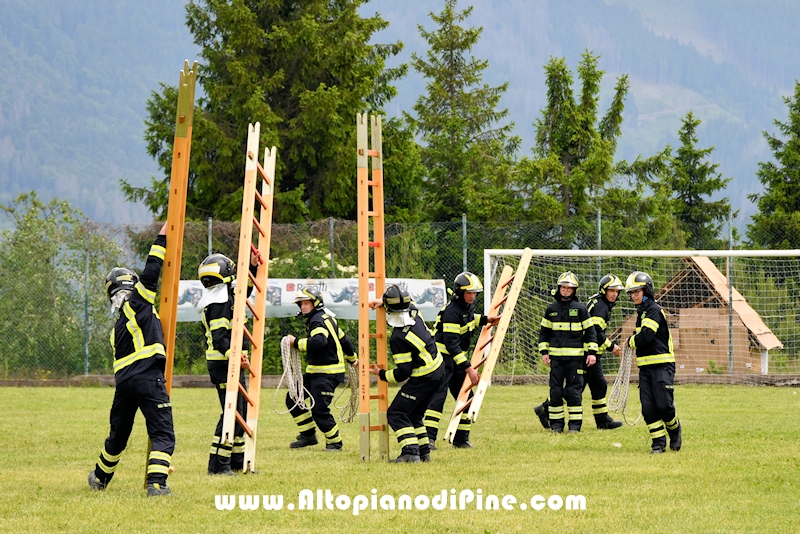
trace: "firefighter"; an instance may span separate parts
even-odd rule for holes
[[[435,444],[443,408],[446,400],[448,388],[453,398],[457,399],[464,382],[465,376],[469,377],[473,386],[479,382],[479,375],[471,365],[468,352],[474,331],[479,330],[486,324],[495,325],[499,320],[499,316],[488,317],[484,315],[475,316],[474,310],[477,294],[483,291],[483,287],[478,277],[470,272],[462,272],[455,278],[452,298],[450,302],[440,310],[433,328],[437,348],[444,360],[444,380],[440,389],[434,395],[425,413],[424,421],[427,431],[430,449],[436,450]],[[469,438],[471,422],[467,414],[463,413],[459,422],[458,429],[454,437],[453,446],[457,448],[472,448]],[[470,399],[474,394],[470,391]]]
[[[582,424],[582,399],[584,367],[595,365],[597,348],[595,329],[586,307],[578,301],[576,291],[579,285],[577,277],[570,271],[561,274],[557,281],[557,288],[553,292],[555,301],[548,306],[542,319],[538,346],[544,364],[551,367],[549,380],[550,392],[549,421],[551,430],[556,433],[563,432],[565,425],[564,399],[567,405],[566,421],[569,432],[579,432]]]
[[[387,422],[393,430],[401,448],[400,455],[390,463],[413,463],[430,461],[430,451],[427,430],[423,423],[423,417],[432,397],[440,388],[444,380],[443,357],[438,353],[434,339],[406,290],[396,285],[390,285],[379,300],[369,302],[370,308],[385,307],[387,323],[394,328],[389,341],[396,368],[391,370],[380,369],[377,364],[370,365],[370,373],[391,384],[398,384],[408,379],[398,392],[387,411]]]
[[[171,493],[167,481],[175,440],[171,402],[167,392],[164,374],[166,358],[162,325],[154,306],[159,278],[166,250],[166,222],[150,249],[144,269],[140,277],[127,268],[118,267],[111,270],[105,281],[107,294],[110,300],[112,313],[119,311],[110,339],[114,354],[115,393],[110,412],[110,431],[95,467],[88,477],[89,486],[94,490],[104,490],[113,477],[132,430],[137,408],[143,413],[152,447],[148,458],[146,491],[148,496],[165,496]]]
[[[313,399],[313,407],[309,409],[300,408],[287,392],[286,405],[299,428],[300,432],[295,441],[290,444],[290,448],[301,448],[318,444],[315,428],[318,427],[326,439],[326,452],[337,452],[342,450],[343,445],[338,426],[329,409],[336,387],[344,382],[345,360],[353,366],[357,366],[358,362],[353,345],[348,335],[340,329],[332,314],[325,309],[322,295],[316,288],[307,287],[297,292],[294,301],[300,308],[300,314],[305,318],[308,337],[299,339],[292,335],[287,336],[291,345],[306,354],[307,364],[302,383]]]
[[[592,296],[587,303],[587,309],[592,319],[597,339],[598,349],[598,354],[604,350],[608,350],[617,356],[622,356],[622,351],[619,345],[612,343],[605,334],[611,311],[615,305],[620,292],[624,287],[620,279],[612,274],[608,274],[599,281],[598,293]],[[609,415],[607,404],[607,382],[603,373],[601,361],[599,356],[594,365],[584,367],[585,384],[588,384],[592,399],[592,407],[597,429],[614,429],[623,426],[621,422],[613,420]],[[548,410],[550,403],[547,399],[542,405],[536,406],[534,410],[545,428],[549,428],[549,421]]]
[[[636,271],[628,276],[624,288],[638,309],[634,335],[627,340],[627,345],[636,351],[636,359],[639,370],[639,385],[642,414],[649,431],[652,442],[651,454],[665,453],[667,434],[670,439],[669,445],[672,450],[679,451],[682,444],[682,429],[674,405],[674,384],[675,362],[672,338],[665,314],[654,298],[654,286],[651,278],[646,272]]]
[[[211,381],[217,392],[221,409],[224,410],[227,387],[229,359],[231,355],[231,333],[234,302],[233,283],[236,273],[236,267],[233,261],[223,254],[216,253],[208,256],[201,263],[198,269],[198,276],[205,289],[197,307],[202,314],[202,322],[205,330],[206,346],[206,363]],[[233,443],[222,441],[222,433],[224,414],[220,413],[212,442],[208,465],[208,475],[233,475],[243,469],[245,440],[244,430],[238,422],[235,423]],[[249,341],[245,338],[242,342],[241,364],[239,381],[246,389],[245,372],[250,369],[246,351],[249,347]],[[260,252],[251,252],[250,271],[255,277],[260,259]],[[237,397],[237,410],[242,417],[246,417],[246,400],[240,392]],[[252,291],[253,285],[249,282],[247,292],[248,297]]]

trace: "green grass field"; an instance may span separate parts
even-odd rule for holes
[[[4,462],[0,474],[0,530],[4,532],[327,532],[739,532],[800,532],[800,399],[795,388],[689,385],[676,387],[677,410],[684,426],[684,449],[678,453],[649,456],[649,441],[644,422],[612,431],[596,431],[590,413],[580,435],[553,435],[543,430],[531,410],[547,394],[544,386],[496,386],[490,389],[472,438],[475,449],[470,451],[441,447],[429,464],[389,465],[376,460],[362,464],[358,452],[358,426],[341,424],[346,452],[326,455],[321,446],[293,451],[287,447],[297,432],[290,417],[272,412],[273,390],[263,391],[258,456],[260,474],[235,477],[206,476],[207,455],[219,408],[212,389],[176,389],[173,394],[177,448],[172,460],[178,469],[168,480],[174,495],[166,498],[147,498],[142,487],[146,439],[141,413],[114,480],[105,492],[92,492],[85,481],[108,432],[108,413],[113,393],[112,388],[4,388],[1,426]],[[428,495],[481,489],[483,495],[512,495],[527,503],[534,495],[584,495],[586,510],[520,510],[477,510],[474,502],[462,510],[404,510],[363,510],[355,517],[352,510],[216,510],[215,495],[284,495],[285,503],[296,502],[301,489],[328,489],[336,496],[379,495]],[[632,386],[629,413],[638,413],[638,390]],[[396,442],[391,438],[392,456],[397,454]]]

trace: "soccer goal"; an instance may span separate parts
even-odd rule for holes
[[[611,250],[535,250],[498,362],[495,374],[518,375],[545,375],[549,369],[543,366],[538,351],[540,323],[545,309],[552,300],[557,278],[563,271],[572,271],[579,279],[578,297],[583,302],[596,293],[599,278],[612,272],[624,282],[632,271],[645,271],[653,278],[656,299],[665,311],[672,334],[676,360],[676,372],[684,381],[717,382],[751,381],[756,383],[771,382],[764,376],[799,374],[800,368],[800,250],[756,251],[633,251]],[[632,301],[623,290],[613,310],[606,334],[613,341],[621,345],[634,331],[636,315]],[[516,266],[523,250],[488,250],[484,250],[484,277],[492,292],[504,265]],[[612,375],[619,371],[619,359],[607,351],[602,354],[603,371]],[[638,373],[634,363],[632,374]]]

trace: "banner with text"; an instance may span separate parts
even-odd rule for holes
[[[293,301],[296,293],[306,287],[314,287],[322,293],[325,306],[340,319],[358,319],[358,279],[269,279],[267,291],[266,317],[271,318],[290,317],[298,314],[299,308]],[[406,289],[414,300],[425,320],[429,322],[434,320],[439,310],[447,302],[447,293],[444,280],[393,279],[386,279],[386,285],[395,284]],[[177,321],[182,322],[201,321],[201,311],[195,308],[202,296],[204,289],[199,280],[182,280],[179,284],[179,295]],[[369,293],[370,299],[376,298],[374,280],[369,280]],[[254,303],[254,293],[249,299]],[[374,311],[370,317],[374,320]]]

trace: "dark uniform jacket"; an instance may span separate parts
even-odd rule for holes
[[[568,301],[561,301],[557,290],[555,296],[556,300],[547,307],[541,323],[539,343],[539,350],[542,355],[547,354],[551,357],[584,357],[588,355],[596,355],[597,349],[596,335],[592,320],[585,305],[581,304],[575,295]]]
[[[295,339],[295,347],[302,352],[306,352],[307,365],[305,372],[309,374],[343,374],[345,370],[344,358],[351,364],[356,361],[354,347],[348,335],[340,329],[336,321],[322,309],[315,309],[306,317],[308,337]]]
[[[410,312],[415,321],[414,325],[402,327],[394,327],[389,342],[396,368],[391,370],[381,370],[379,376],[381,380],[394,384],[402,382],[408,378],[421,377],[429,375],[439,369],[443,361],[442,356],[438,353],[434,339],[418,311],[413,305]]]
[[[451,357],[457,366],[463,369],[470,367],[468,352],[474,330],[481,328],[487,323],[487,317],[483,315],[474,316],[474,303],[468,306],[461,297],[452,300],[440,310],[433,328],[437,349],[444,358]]]
[[[111,333],[110,340],[114,353],[114,365],[115,381],[117,386],[133,376],[141,373],[155,366],[163,372],[166,365],[166,354],[161,321],[155,308],[156,290],[165,255],[166,235],[159,235],[151,247],[144,269],[134,289],[120,308],[119,316]]]
[[[587,308],[593,323],[598,347],[598,353],[606,350],[611,351],[614,345],[606,336],[606,331],[611,311],[617,302],[612,303],[606,300],[604,296],[597,294],[591,297],[587,303]]]
[[[228,361],[230,356],[231,334],[234,303],[234,295],[228,287],[228,298],[226,302],[209,304],[203,311],[202,320],[204,326],[207,345],[206,355],[207,365],[213,383],[227,382]],[[245,335],[242,344],[243,353],[249,349],[249,341]],[[250,272],[254,274],[257,270],[257,266],[250,265]],[[253,286],[248,283],[247,296],[252,292]]]
[[[640,367],[647,365],[675,362],[672,338],[668,326],[665,314],[659,305],[651,298],[647,298],[637,308],[638,314],[636,324],[635,334],[628,341],[630,347],[636,350],[637,364]]]

